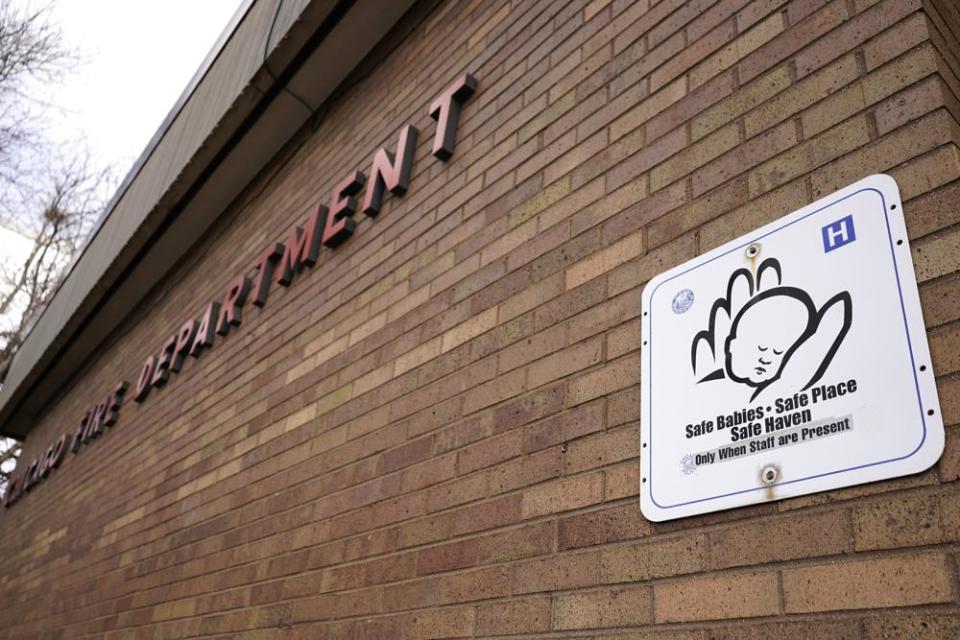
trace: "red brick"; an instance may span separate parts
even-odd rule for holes
[[[557,479],[526,490],[523,496],[522,513],[525,518],[530,518],[565,511],[598,503],[602,500],[602,486],[603,478],[601,473],[594,473],[568,478]]]
[[[838,25],[828,38],[824,38],[801,52],[796,58],[797,74],[802,77],[820,66],[868,39],[885,28],[920,8],[920,2],[912,0],[885,0],[872,8],[842,24]]]
[[[692,177],[694,198],[699,196],[745,170],[784,151],[797,143],[796,128],[793,122],[787,122],[739,145],[716,161],[696,171]]]
[[[918,13],[909,16],[881,34],[867,42],[863,48],[864,61],[868,70],[876,68],[889,61],[927,39],[928,33],[928,25],[925,17]]]
[[[636,461],[632,460],[605,469],[605,481],[604,500],[611,501],[638,495],[640,484],[640,466]]]
[[[924,637],[937,638],[946,638],[960,636],[960,619],[956,615],[931,613],[929,614],[919,614],[895,616],[885,616],[878,618],[871,618],[864,621],[864,640],[905,640]]]
[[[711,566],[718,569],[828,555],[837,555],[850,552],[853,546],[844,511],[834,510],[813,514],[764,520],[725,527],[709,533]]]
[[[955,372],[960,370],[960,323],[954,323],[930,333],[928,337],[933,368],[937,376]]]
[[[553,523],[544,522],[523,526],[505,531],[481,536],[479,556],[481,563],[504,562],[548,554],[553,550],[555,533]]]
[[[438,601],[442,604],[471,602],[502,597],[510,594],[510,570],[506,567],[487,567],[465,572],[445,575],[438,578]]]
[[[700,535],[651,540],[634,544],[604,549],[601,556],[601,581],[606,582],[646,582],[657,578],[672,577],[679,575],[698,572],[706,569],[707,546],[705,538]]]
[[[960,158],[953,147],[949,146],[936,150],[927,156],[912,161],[899,172],[891,172],[901,189],[901,195],[907,186],[916,186],[910,191],[918,191],[924,194],[904,205],[904,214],[910,238],[918,238],[951,225],[960,220],[960,207],[956,204],[960,191],[960,182],[949,182],[960,177]],[[928,326],[935,326],[944,322],[927,319]],[[907,172],[914,173],[922,182],[916,183]],[[925,316],[929,305],[924,304]]]
[[[561,595],[556,597],[554,605],[554,628],[560,630],[569,629],[600,628],[644,625],[652,622],[652,590],[647,586],[610,589]]]
[[[513,593],[520,594],[570,589],[597,584],[599,576],[599,553],[569,553],[548,558],[528,561],[515,565],[513,579]]]
[[[530,426],[526,429],[524,449],[529,453],[573,439],[603,429],[603,399],[578,406],[559,415]]]
[[[738,67],[741,82],[747,82],[799,50],[834,28],[847,17],[846,3],[835,0],[802,21],[794,22],[792,27],[779,35],[769,43],[745,58]],[[796,3],[802,5],[808,3]]]
[[[606,508],[566,517],[559,520],[558,543],[561,550],[627,540],[650,535],[650,524],[640,513],[636,503]]]
[[[489,486],[489,493],[494,494],[503,493],[559,477],[562,471],[562,454],[558,448],[550,448],[500,465],[490,471]]]
[[[552,353],[566,346],[566,325],[556,325],[546,330],[532,335],[501,351],[499,355],[499,367],[501,371],[509,371]]]
[[[477,632],[486,635],[510,635],[518,633],[533,633],[546,631],[550,630],[551,602],[550,598],[544,597],[535,597],[531,598],[517,598],[507,601],[480,605],[477,614]]]
[[[528,382],[532,389],[552,381],[569,376],[576,372],[590,367],[601,361],[603,353],[603,340],[601,336],[579,343],[544,358],[532,364],[528,370]]]
[[[777,573],[773,572],[755,573],[731,573],[727,572],[654,584],[655,617],[656,623],[664,623],[703,620],[719,620],[774,615],[780,612],[780,598]]]
[[[417,559],[417,575],[424,575],[474,566],[477,562],[479,546],[477,538],[472,539],[430,547],[419,552]]]
[[[943,104],[943,90],[941,82],[937,77],[931,77],[924,81],[914,85],[884,101],[877,106],[874,112],[877,124],[878,132],[882,135],[891,131],[935,109]]]
[[[950,376],[939,380],[937,384],[938,395],[940,399],[941,407],[941,412],[944,424],[950,426],[960,424],[960,390],[960,377]]]
[[[639,453],[639,424],[632,424],[614,431],[592,435],[569,444],[568,448],[563,457],[564,473],[569,474],[604,466],[630,458],[638,459]]]
[[[870,501],[853,509],[853,519],[856,551],[936,544],[942,541],[940,504],[935,496],[921,496],[898,496]]]
[[[470,635],[474,632],[475,616],[473,608],[469,607],[446,607],[448,608],[435,609],[414,613],[411,624],[413,637],[432,638],[444,638],[465,637]]]
[[[764,640],[768,638],[789,638],[793,640],[852,640],[860,638],[860,620],[839,620],[808,619],[794,622],[750,622],[740,625],[722,627],[711,631],[711,640]]]
[[[939,462],[939,474],[941,482],[951,482],[956,480],[960,480],[960,432],[955,429],[947,429],[946,434],[946,439],[944,452]]]
[[[463,474],[483,468],[511,458],[522,453],[522,436],[519,432],[513,431],[483,441],[463,449],[458,455],[458,471]]]
[[[568,383],[567,392],[567,404],[573,406],[639,382],[639,354],[627,356],[603,367],[574,379]]]
[[[783,570],[784,609],[786,613],[794,613],[903,606],[953,601],[952,577],[948,568],[945,556],[938,554],[915,555],[843,561],[830,564]]]
[[[563,408],[563,388],[561,384],[556,384],[529,394],[495,409],[493,417],[495,431],[499,432],[513,429],[558,412]]]

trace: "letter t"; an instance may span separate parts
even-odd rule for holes
[[[468,73],[461,76],[451,85],[431,104],[429,114],[438,123],[432,152],[438,158],[445,161],[452,156],[454,148],[461,105],[475,92],[477,84],[476,79]]]

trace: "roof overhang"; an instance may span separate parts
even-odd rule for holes
[[[115,195],[84,248],[17,353],[0,395],[0,434],[22,439],[30,432],[38,416],[114,331],[116,326],[174,266],[249,183],[303,125],[411,6],[414,0],[248,0],[241,7]]]

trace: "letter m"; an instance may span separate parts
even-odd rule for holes
[[[283,286],[288,286],[292,281],[294,273],[302,270],[303,266],[313,267],[318,257],[320,242],[324,219],[327,213],[327,209],[324,205],[318,204],[314,208],[307,222],[306,230],[302,230],[297,226],[291,227],[288,236],[275,278],[277,283]]]

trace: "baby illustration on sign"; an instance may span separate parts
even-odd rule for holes
[[[849,292],[844,291],[832,297],[818,309],[807,292],[799,288],[781,285],[782,274],[779,260],[768,258],[753,272],[743,268],[736,270],[728,281],[726,295],[712,305],[708,328],[694,336],[691,353],[693,369],[699,383],[725,379],[753,388],[751,401],[773,385],[789,393],[806,389],[815,384],[824,374],[850,328],[852,320],[852,301]]]

